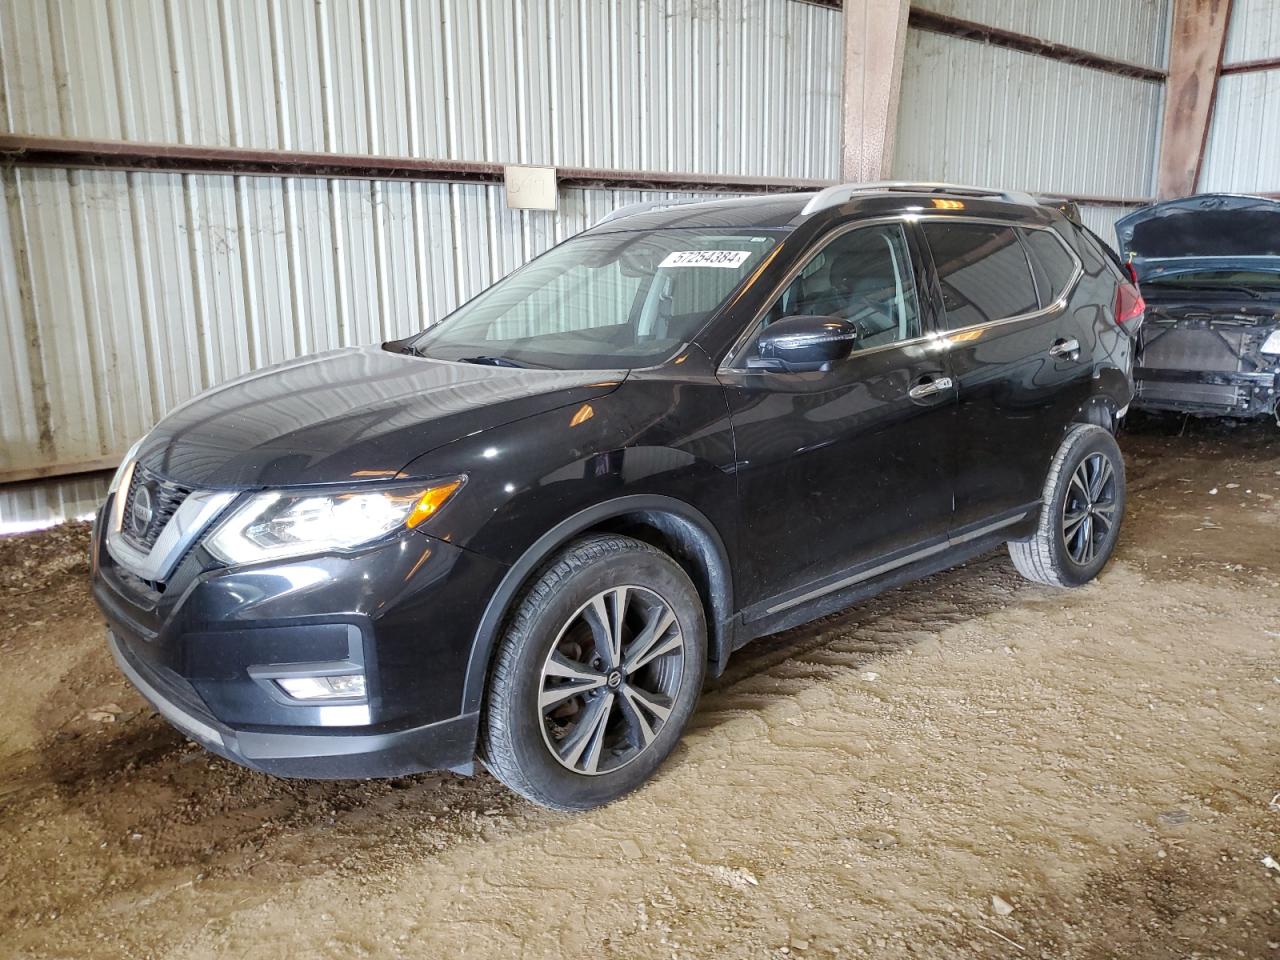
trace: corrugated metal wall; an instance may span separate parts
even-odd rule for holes
[[[509,211],[498,186],[19,169],[3,173],[9,215],[0,231],[0,258],[12,264],[15,276],[3,285],[5,314],[21,322],[6,325],[22,338],[0,361],[4,403],[29,430],[19,435],[7,424],[0,469],[87,460],[121,451],[170,408],[208,387],[253,369],[311,352],[399,338],[435,320],[518,265],[622,204],[653,195],[621,191],[566,190],[557,213]]]
[[[1123,77],[1001,47],[913,29],[907,41],[894,171],[896,176],[1088,195],[1142,197],[1153,193],[1153,168],[1163,91],[1160,83]]]
[[[839,145],[838,105],[842,43],[839,11],[789,0],[484,0],[90,0],[3,0],[0,4],[0,42],[9,128],[19,132],[174,143],[685,172],[824,178],[836,176]]]
[[[210,145],[781,177],[832,178],[837,173],[842,42],[839,11],[789,0],[507,0],[478,4],[463,0],[101,0],[0,0],[0,122],[5,132]],[[439,317],[502,275],[621,204],[655,195],[623,191],[567,190],[556,213],[510,212],[497,186],[19,169],[3,172],[5,208],[0,220],[0,296],[7,353],[0,361],[0,403],[5,411],[0,470],[72,463],[118,454],[171,407],[206,387],[258,367],[304,353],[401,336]],[[90,508],[106,481],[80,479],[0,487],[0,525],[77,515]]]
[[[1198,185],[1199,192],[1280,192],[1280,69],[1223,76],[1219,80],[1203,166]]]
[[[1253,60],[1262,60],[1280,57],[1280,5],[1274,0],[1233,0],[1227,39],[1223,62],[1228,65]]]
[[[1102,206],[1085,204],[1080,207],[1081,221],[1098,236],[1114,248],[1118,245],[1114,227],[1115,222],[1127,214],[1138,208],[1137,206]]]
[[[1204,160],[1197,188],[1200,192],[1280,193],[1280,69],[1226,75],[1219,79]],[[1224,56],[1225,65],[1280,57],[1280,5],[1273,0],[1234,0]]]
[[[1131,78],[976,41],[912,28],[907,41],[894,171],[896,177],[986,184],[1033,191],[1104,197],[1148,197],[1154,194],[1154,172],[1164,94],[1162,83]],[[1143,66],[1165,67],[1171,0],[1084,0],[1074,3],[1010,3],[1005,0],[921,0],[917,5],[935,12],[1051,41]],[[1083,221],[1108,242],[1115,243],[1113,223],[1129,209],[1115,206],[1083,205]]]
[[[1034,2],[1027,0],[916,0],[914,5],[924,9],[1058,43],[1140,65],[1161,68],[1165,66],[1167,29],[1170,7],[1168,0],[1073,0],[1067,2]],[[1235,0],[1236,4],[1250,2],[1260,6],[1272,0]]]

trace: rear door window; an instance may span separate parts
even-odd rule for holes
[[[1042,305],[1046,306],[1058,300],[1064,293],[1074,278],[1077,270],[1077,262],[1055,231],[1042,229],[1026,229],[1021,232],[1030,252],[1033,272],[1040,290]]]
[[[921,225],[931,251],[943,294],[946,328],[952,330],[1030,313],[1039,309],[1038,295],[1024,248],[1013,228],[1001,225],[959,221],[926,221]]]

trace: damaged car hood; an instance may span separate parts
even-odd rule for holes
[[[1134,266],[1139,282],[1193,273],[1224,272],[1263,272],[1280,274],[1280,201],[1254,196],[1226,194],[1205,194],[1159,203],[1136,211],[1116,221],[1116,233],[1123,258]]]

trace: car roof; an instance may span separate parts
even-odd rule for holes
[[[806,193],[782,193],[697,201],[663,200],[631,204],[618,208],[598,223],[592,230],[640,230],[687,227],[751,228],[772,229],[794,227],[807,201],[815,194],[811,191]]]
[[[1040,223],[1051,217],[1050,209],[1062,210],[1062,200],[988,188],[947,184],[892,182],[858,184],[838,184],[820,191],[770,194],[699,201],[660,199],[625,205],[612,212],[590,229],[594,232],[689,228],[754,229],[789,230],[825,211],[839,210],[845,214],[883,215],[931,207],[983,215],[999,214],[1000,219],[1017,219]]]

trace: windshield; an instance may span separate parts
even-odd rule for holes
[[[760,231],[666,229],[585,235],[566,241],[502,280],[409,343],[409,349],[421,355],[445,360],[560,369],[613,369],[651,366],[666,359],[687,343],[776,243],[779,235]]]

